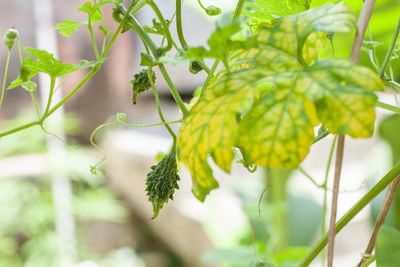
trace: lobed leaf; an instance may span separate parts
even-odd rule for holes
[[[93,4],[89,1],[86,2],[82,5],[84,6],[79,7],[77,10],[88,14],[90,23],[94,23],[100,21],[102,18],[103,20],[103,15],[99,7],[100,6],[108,3],[106,2],[95,3],[92,5]]]
[[[83,60],[78,64],[74,65],[62,62],[54,58],[54,55],[44,50],[37,49],[33,48],[26,47],[22,48],[38,60],[35,60],[30,57],[26,57],[23,62],[21,68],[19,77],[12,81],[10,85],[7,89],[12,89],[16,87],[21,86],[29,91],[35,90],[32,83],[25,83],[31,80],[34,76],[40,72],[48,74],[52,78],[57,78],[63,76],[72,72],[96,66],[97,62]]]
[[[74,22],[70,20],[66,19],[65,19],[64,23],[59,23],[56,25],[56,29],[58,29],[60,34],[61,34],[66,37],[70,37],[72,34],[74,32],[79,29],[80,26],[84,24],[85,23],[79,22]]]
[[[383,90],[383,83],[375,73],[346,59],[332,59],[322,60],[312,65],[326,38],[326,32],[349,31],[355,24],[355,17],[351,9],[343,4],[328,4],[323,7],[280,19],[273,27],[260,26],[255,33],[256,44],[253,48],[241,50],[230,59],[228,68],[218,73],[210,82],[208,87],[184,121],[178,137],[177,146],[178,156],[188,168],[193,178],[193,192],[197,198],[203,201],[210,190],[218,186],[208,162],[209,154],[218,166],[228,173],[234,156],[233,147],[239,147],[247,163],[275,168],[296,168],[307,154],[314,139],[314,126],[323,122],[331,133],[347,134],[353,137],[368,137],[372,135],[375,117],[374,109],[376,97],[372,90]]]

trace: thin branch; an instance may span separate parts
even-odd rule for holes
[[[375,4],[375,0],[365,0],[361,11],[359,17],[357,27],[356,35],[354,40],[352,49],[350,59],[356,63],[358,62],[361,48],[365,33],[366,29],[367,29],[372,12]]]
[[[392,202],[396,193],[398,186],[400,182],[400,176],[395,180],[394,180],[390,186],[388,191],[385,197],[384,202],[380,211],[376,222],[369,242],[365,252],[366,255],[370,255],[372,252],[374,248],[379,228],[382,226],[385,220]],[[369,258],[362,258],[358,265],[357,266],[359,267]]]
[[[339,187],[341,171],[343,159],[344,146],[345,136],[341,134],[338,137],[337,149],[336,152],[335,171],[333,189],[332,195],[330,221],[329,225],[328,246],[328,267],[332,267],[333,263],[334,248],[334,244],[336,232],[335,230],[337,211],[337,204],[339,191]]]
[[[330,221],[329,229],[328,248],[328,267],[332,267],[333,263],[334,248],[334,244],[336,232],[335,228],[336,224],[337,203],[338,195],[342,162],[343,158],[344,142],[345,138],[344,135],[339,135],[336,156],[334,183],[332,201],[332,205]],[[350,58],[353,62],[357,63],[359,59],[360,52],[366,29],[367,29],[372,12],[375,4],[375,0],[365,0],[358,21],[356,35],[353,44],[351,53]]]

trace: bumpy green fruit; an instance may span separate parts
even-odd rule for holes
[[[134,104],[136,104],[136,99],[138,95],[144,92],[150,88],[151,86],[151,82],[149,79],[148,71],[149,70],[145,69],[140,72],[134,75],[134,79],[129,82],[132,84],[132,99]],[[154,71],[151,71],[151,75],[150,75],[153,82],[154,82],[156,78],[155,73]]]
[[[178,182],[181,179],[178,175],[176,159],[175,152],[171,152],[165,156],[158,164],[151,167],[152,171],[147,174],[146,185],[146,189],[149,201],[153,204],[153,218],[157,217],[164,204],[168,202],[169,199],[173,200],[173,196],[175,189],[179,189]]]

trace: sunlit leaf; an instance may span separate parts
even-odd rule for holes
[[[322,121],[331,133],[347,134],[353,137],[367,137],[372,136],[375,118],[374,108],[376,97],[372,90],[383,90],[383,84],[375,73],[346,59],[334,59],[322,60],[312,65],[319,50],[323,47],[327,32],[346,32],[355,26],[355,17],[351,9],[343,4],[328,4],[323,7],[280,19],[274,27],[268,27],[261,25],[255,33],[257,40],[257,47],[245,49],[233,56],[229,62],[229,71],[223,69],[211,80],[207,89],[185,119],[178,137],[178,155],[192,174],[194,184],[193,192],[198,199],[203,200],[210,190],[218,186],[208,162],[209,154],[218,166],[229,173],[234,155],[232,147],[239,147],[243,152],[246,162],[273,168],[295,168],[306,156],[314,139],[314,127]]]

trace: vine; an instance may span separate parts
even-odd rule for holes
[[[209,165],[210,156],[219,168],[229,173],[234,159],[252,173],[258,167],[292,169],[298,169],[315,187],[323,190],[322,236],[299,265],[306,266],[321,253],[328,243],[327,263],[332,267],[335,235],[381,192],[393,182],[391,194],[396,190],[398,181],[392,182],[400,175],[399,162],[336,223],[336,213],[345,137],[366,138],[373,136],[376,106],[400,115],[400,104],[394,92],[397,107],[380,101],[375,93],[390,87],[400,92],[400,86],[395,79],[392,66],[400,28],[399,20],[384,59],[381,64],[368,26],[375,0],[366,0],[357,21],[352,8],[342,3],[325,5],[310,10],[311,0],[291,0],[283,1],[255,0],[248,3],[244,0],[237,1],[229,23],[220,19],[205,46],[193,47],[184,34],[182,18],[182,0],[175,0],[175,13],[168,20],[154,0],[132,0],[127,7],[122,0],[86,1],[78,10],[86,14],[87,20],[83,22],[67,20],[55,26],[63,36],[69,37],[81,26],[86,27],[90,38],[94,57],[94,61],[83,61],[75,65],[62,62],[46,51],[27,47],[22,48],[30,55],[23,59],[21,54],[20,37],[15,29],[8,30],[3,40],[8,51],[0,99],[0,109],[5,98],[7,73],[12,49],[17,40],[21,64],[20,75],[8,86],[9,90],[20,86],[30,93],[38,119],[0,132],[1,138],[38,125],[48,134],[44,127],[45,120],[62,106],[92,78],[106,61],[109,52],[119,35],[132,30],[141,40],[146,52],[141,54],[141,65],[144,69],[132,76],[132,100],[135,105],[140,94],[152,88],[160,122],[146,125],[132,125],[126,122],[126,113],[117,113],[116,118],[97,127],[90,136],[90,144],[103,153],[102,159],[91,167],[91,173],[104,175],[101,165],[106,159],[104,152],[95,141],[95,136],[102,128],[119,125],[127,127],[149,127],[163,125],[172,138],[172,145],[168,154],[150,169],[146,182],[148,198],[153,205],[153,218],[157,217],[162,208],[179,188],[178,161],[184,164],[192,175],[194,196],[203,202],[211,191],[219,186]],[[201,89],[187,106],[164,65],[173,62],[187,65],[193,75],[205,70],[207,74]],[[323,183],[319,184],[300,165],[312,146],[330,134],[334,136],[328,158]],[[155,80],[157,67],[182,115],[181,119],[168,122],[164,117]],[[53,95],[56,90],[56,80],[73,72],[89,69],[81,81],[58,102],[54,104]],[[335,33],[356,31],[350,59],[336,58],[333,41]],[[39,73],[45,73],[50,77],[49,92],[42,115],[33,93],[37,84],[31,79]],[[371,255],[378,229],[383,222],[391,202],[389,195],[365,253],[369,256],[361,260],[359,266],[365,266],[381,256]],[[144,25],[134,16],[147,5],[155,15],[151,26]],[[112,17],[119,24],[113,33],[101,9],[105,5],[113,5]],[[361,47],[366,49],[375,71],[358,64]],[[218,16],[224,11],[214,5],[206,6],[198,0],[199,7],[209,16]],[[327,193],[332,188],[331,214],[328,233],[326,233]],[[336,145],[335,175],[332,187],[328,187],[328,175]],[[323,58],[318,55],[328,40],[331,45],[333,58]],[[252,237],[257,266],[268,266],[267,261],[257,256],[253,233]],[[96,29],[103,34],[102,45],[98,46],[95,39]],[[178,134],[169,125],[174,123],[182,124]],[[170,28],[175,19],[177,41]],[[205,57],[215,60],[210,67],[204,61]],[[163,36],[159,43],[152,35]],[[363,41],[367,29],[369,41]],[[318,125],[319,129],[317,136],[313,131]],[[260,216],[261,197],[258,204]]]

